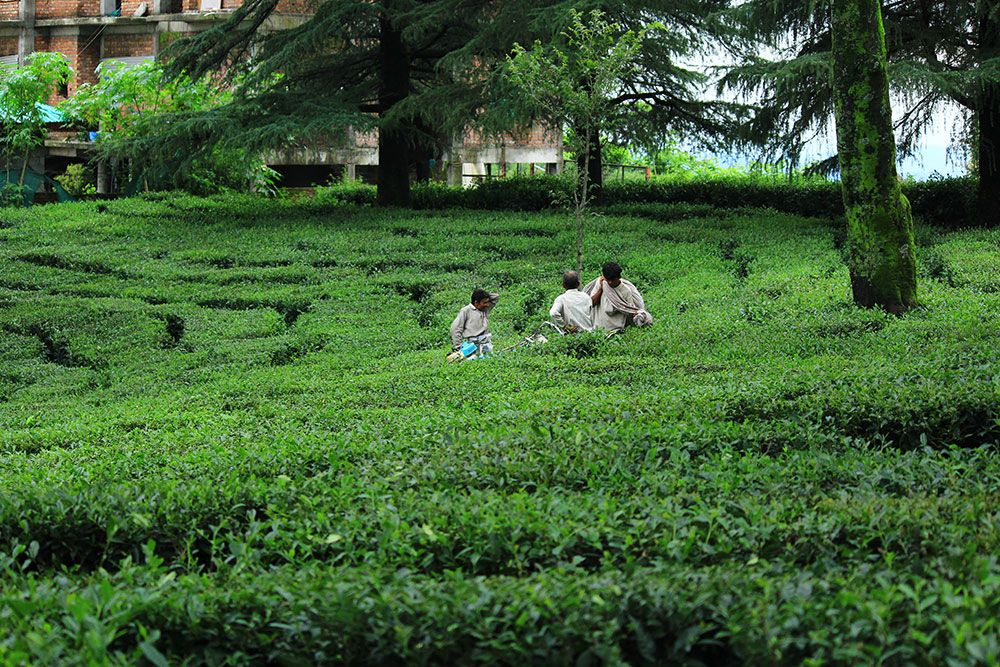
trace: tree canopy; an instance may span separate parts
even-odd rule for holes
[[[485,0],[385,0],[378,2],[327,0],[315,6],[315,13],[293,28],[269,31],[267,20],[276,10],[277,0],[248,0],[224,25],[179,43],[171,53],[170,72],[201,77],[223,68],[236,85],[236,96],[207,127],[202,140],[234,142],[266,149],[319,140],[346,140],[344,129],[379,130],[379,201],[383,204],[407,204],[409,166],[421,157],[428,157],[453,133],[470,124],[483,104],[484,68],[509,50],[514,34],[533,34],[532,17],[526,3]]]
[[[317,141],[346,141],[346,128],[379,131],[379,203],[406,205],[410,167],[433,156],[455,134],[473,125],[494,136],[524,123],[508,90],[493,75],[515,42],[550,41],[568,24],[571,9],[601,9],[626,31],[657,19],[670,28],[639,52],[634,77],[625,82],[615,101],[622,109],[614,134],[647,137],[662,136],[670,129],[701,137],[725,127],[714,105],[698,101],[697,88],[704,76],[680,60],[700,48],[708,16],[726,4],[725,0],[664,2],[606,2],[501,0],[327,0],[313,6],[314,13],[294,27],[277,30],[271,27],[278,0],[247,0],[223,25],[174,44],[166,54],[173,75],[211,76],[221,70],[236,85],[233,100],[212,113],[173,118],[169,127],[173,138],[162,138],[160,150],[149,149],[151,155],[176,152],[178,140],[208,146],[218,143],[268,149]]]
[[[72,73],[66,57],[59,53],[37,52],[30,56],[23,67],[13,68],[0,67],[0,129],[2,133],[0,144],[4,153],[6,176],[10,179],[10,163],[12,158],[22,158],[21,172],[18,181],[19,186],[23,184],[30,151],[43,143],[46,135],[45,126],[46,121],[44,104],[56,91],[58,86],[68,81]]]
[[[573,3],[582,11],[599,10],[618,31],[619,38],[629,33],[637,34],[654,22],[663,28],[649,32],[641,42],[634,58],[633,65],[621,80],[621,86],[609,98],[610,118],[604,133],[592,131],[589,158],[590,181],[599,187],[602,181],[601,144],[604,137],[614,142],[641,146],[651,153],[681,135],[688,143],[699,143],[713,148],[730,133],[735,121],[744,112],[742,105],[716,100],[706,100],[703,93],[709,77],[700,63],[703,55],[712,51],[731,28],[721,18],[730,0],[618,0],[589,3]],[[563,29],[567,26],[565,17],[552,12],[550,23]],[[550,42],[558,48],[567,48],[560,33],[555,33]],[[578,154],[577,165],[582,169],[584,158]],[[577,133],[585,132],[583,128],[568,128]]]
[[[915,154],[925,133],[938,122],[946,105],[959,105],[963,137],[974,146],[974,161],[979,170],[981,199],[1000,188],[1000,58],[1000,32],[998,20],[1000,4],[994,0],[951,2],[944,0],[894,0],[883,3],[883,18],[889,70],[896,94],[906,107],[894,127],[901,155]],[[742,138],[749,143],[766,144],[773,153],[799,161],[804,145],[817,134],[823,132],[832,116],[830,0],[749,0],[734,7],[729,16],[742,38],[730,43],[741,62],[722,78],[722,87],[760,98],[755,118],[744,126]],[[985,222],[997,222],[997,206],[979,206]],[[820,167],[834,167],[835,157]]]

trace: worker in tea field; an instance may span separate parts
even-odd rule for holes
[[[489,331],[489,322],[488,315],[498,301],[499,295],[495,293],[489,293],[481,289],[475,289],[472,294],[470,304],[463,307],[454,320],[450,328],[451,341],[454,350],[458,350],[464,341],[470,342],[476,345],[480,355],[492,352],[493,348]]]
[[[629,281],[621,278],[622,271],[620,265],[614,262],[607,262],[602,269],[602,276],[585,285],[584,290],[590,296],[593,309],[594,328],[609,331],[619,331],[628,326],[648,326],[652,324],[652,316],[646,311],[644,300],[635,286]]]
[[[568,271],[563,274],[562,285],[564,292],[555,299],[549,312],[552,322],[562,329],[572,333],[583,331],[590,331],[593,327],[592,302],[590,296],[579,290],[580,282],[579,274],[575,271]]]

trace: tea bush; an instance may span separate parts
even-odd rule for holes
[[[476,286],[501,293],[490,323],[498,349],[511,347],[542,322],[575,255],[572,222],[565,214],[454,210],[382,211],[329,198],[288,201],[234,195],[204,199],[153,193],[136,199],[5,210],[0,216],[0,567],[0,664],[289,664],[338,663],[725,664],[988,663],[1000,660],[993,619],[1000,610],[996,489],[1000,481],[1000,379],[994,342],[998,334],[997,231],[918,229],[921,307],[900,318],[854,308],[833,227],[824,219],[710,204],[627,203],[608,207],[586,224],[584,280],[613,258],[643,293],[656,324],[606,340],[597,334],[559,337],[471,363],[447,364],[447,327]]]
[[[840,182],[818,180],[790,181],[778,174],[761,175],[742,174],[735,177],[708,177],[697,179],[670,177],[656,177],[649,181],[607,181],[594,205],[613,214],[636,214],[659,220],[665,215],[693,215],[737,209],[769,209],[801,216],[839,220],[844,216]],[[416,209],[466,208],[479,210],[538,211],[561,207],[571,200],[573,182],[570,176],[530,176],[516,175],[505,179],[484,179],[467,188],[450,187],[437,183],[416,184],[411,191],[412,206]],[[949,230],[977,226],[976,182],[969,177],[903,182],[902,189],[918,221]],[[375,186],[358,183],[339,183],[317,189],[317,197],[321,202],[368,206],[375,202]]]

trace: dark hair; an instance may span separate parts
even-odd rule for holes
[[[620,265],[614,262],[607,262],[602,269],[603,276],[608,280],[615,280],[620,279],[622,272]]]
[[[471,303],[474,304],[484,299],[489,298],[489,293],[482,289],[477,288],[473,291],[471,299]]]
[[[576,271],[566,271],[563,276],[562,283],[565,288],[570,289],[578,288],[580,283],[579,276]]]

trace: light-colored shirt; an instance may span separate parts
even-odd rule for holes
[[[627,313],[618,310],[611,304],[608,292],[615,292],[622,301],[637,309],[642,309],[645,305],[636,302],[637,292],[633,293],[634,288],[624,280],[616,287],[611,287],[606,281],[603,285],[603,292],[600,300],[594,307],[593,319],[595,328],[610,331],[625,327]]]
[[[579,330],[590,331],[593,327],[593,321],[591,299],[587,294],[576,289],[570,289],[557,296],[549,312],[550,317],[554,323],[563,328],[572,327]]]
[[[489,293],[490,302],[484,311],[477,310],[472,304],[465,305],[459,312],[450,328],[450,335],[453,346],[458,347],[464,339],[484,334],[488,332],[489,325],[488,314],[495,306],[499,298],[499,294]]]

